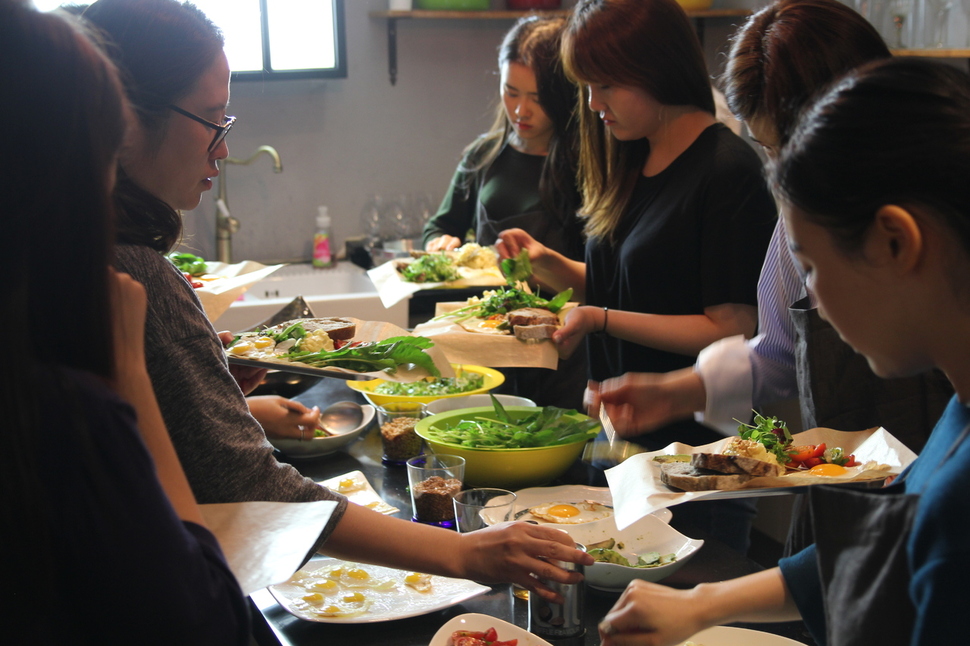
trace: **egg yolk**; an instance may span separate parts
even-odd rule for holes
[[[489,328],[493,329],[498,327],[502,322],[500,319],[487,319],[482,321],[481,327],[485,328]]]
[[[839,476],[847,473],[847,469],[844,467],[839,465],[827,463],[823,463],[812,467],[807,473],[818,476]]]
[[[266,337],[257,337],[253,342],[254,347],[261,349],[269,346],[275,343],[272,338]]]
[[[553,516],[561,518],[570,518],[579,514],[580,510],[574,506],[570,505],[562,504],[560,505],[555,505],[549,508],[547,513]]]

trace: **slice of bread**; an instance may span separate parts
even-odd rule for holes
[[[739,489],[748,481],[756,476],[745,474],[726,474],[698,468],[685,462],[671,462],[661,464],[661,481],[669,486],[686,491],[733,490]]]
[[[323,318],[312,318],[291,320],[271,328],[275,331],[281,331],[296,323],[300,323],[308,333],[320,329],[326,332],[332,340],[348,340],[353,338],[356,333],[356,327],[354,323],[348,319],[333,317],[325,317]]]
[[[536,342],[551,338],[553,333],[558,329],[559,325],[538,324],[536,325],[514,325],[513,331],[516,338],[527,342],[532,341]]]
[[[509,324],[513,326],[532,326],[543,325],[558,326],[560,322],[558,316],[549,310],[537,308],[520,308],[509,312],[507,316]]]
[[[744,474],[754,476],[779,476],[784,474],[784,468],[776,463],[769,462],[750,457],[710,453],[696,453],[691,456],[691,466],[700,469],[707,470],[723,474]]]

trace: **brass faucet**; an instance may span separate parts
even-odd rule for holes
[[[228,207],[226,171],[229,164],[240,165],[248,165],[252,163],[261,155],[265,153],[273,159],[273,173],[281,173],[283,169],[279,153],[272,147],[267,145],[259,146],[253,155],[246,159],[228,157],[224,160],[218,179],[216,226],[216,252],[218,261],[227,263],[231,263],[231,236],[238,231],[240,224],[238,220],[231,216]]]

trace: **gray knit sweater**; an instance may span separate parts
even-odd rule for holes
[[[263,430],[250,413],[244,396],[228,369],[223,347],[196,294],[182,274],[161,254],[143,246],[118,245],[116,266],[143,284],[147,292],[148,302],[145,339],[148,368],[157,399],[173,442],[189,481],[199,503],[222,503],[248,501],[304,502],[318,500],[338,500],[338,506],[323,532],[319,545],[327,538],[346,508],[347,500],[303,476],[291,466],[277,461]]]

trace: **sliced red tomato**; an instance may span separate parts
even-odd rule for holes
[[[486,630],[484,634],[483,639],[488,642],[493,642],[497,640],[497,632],[494,627],[490,627],[490,628]]]
[[[854,454],[850,454],[847,459],[847,462],[842,466],[849,467],[860,466],[861,463],[855,460]]]
[[[825,461],[820,457],[809,457],[802,463],[806,468],[810,469],[813,467],[823,463]]]
[[[517,646],[517,639],[511,639],[513,640],[501,641],[495,641],[490,644],[490,646]]]
[[[815,449],[815,445],[800,445],[792,447],[791,451],[788,452],[793,462],[802,463],[806,460],[812,457]]]
[[[825,443],[821,443],[816,446],[811,457],[816,458],[822,458],[825,451],[827,447]]]
[[[452,642],[453,646],[488,646],[486,642],[482,639],[468,635],[462,636],[458,636],[452,635]]]

